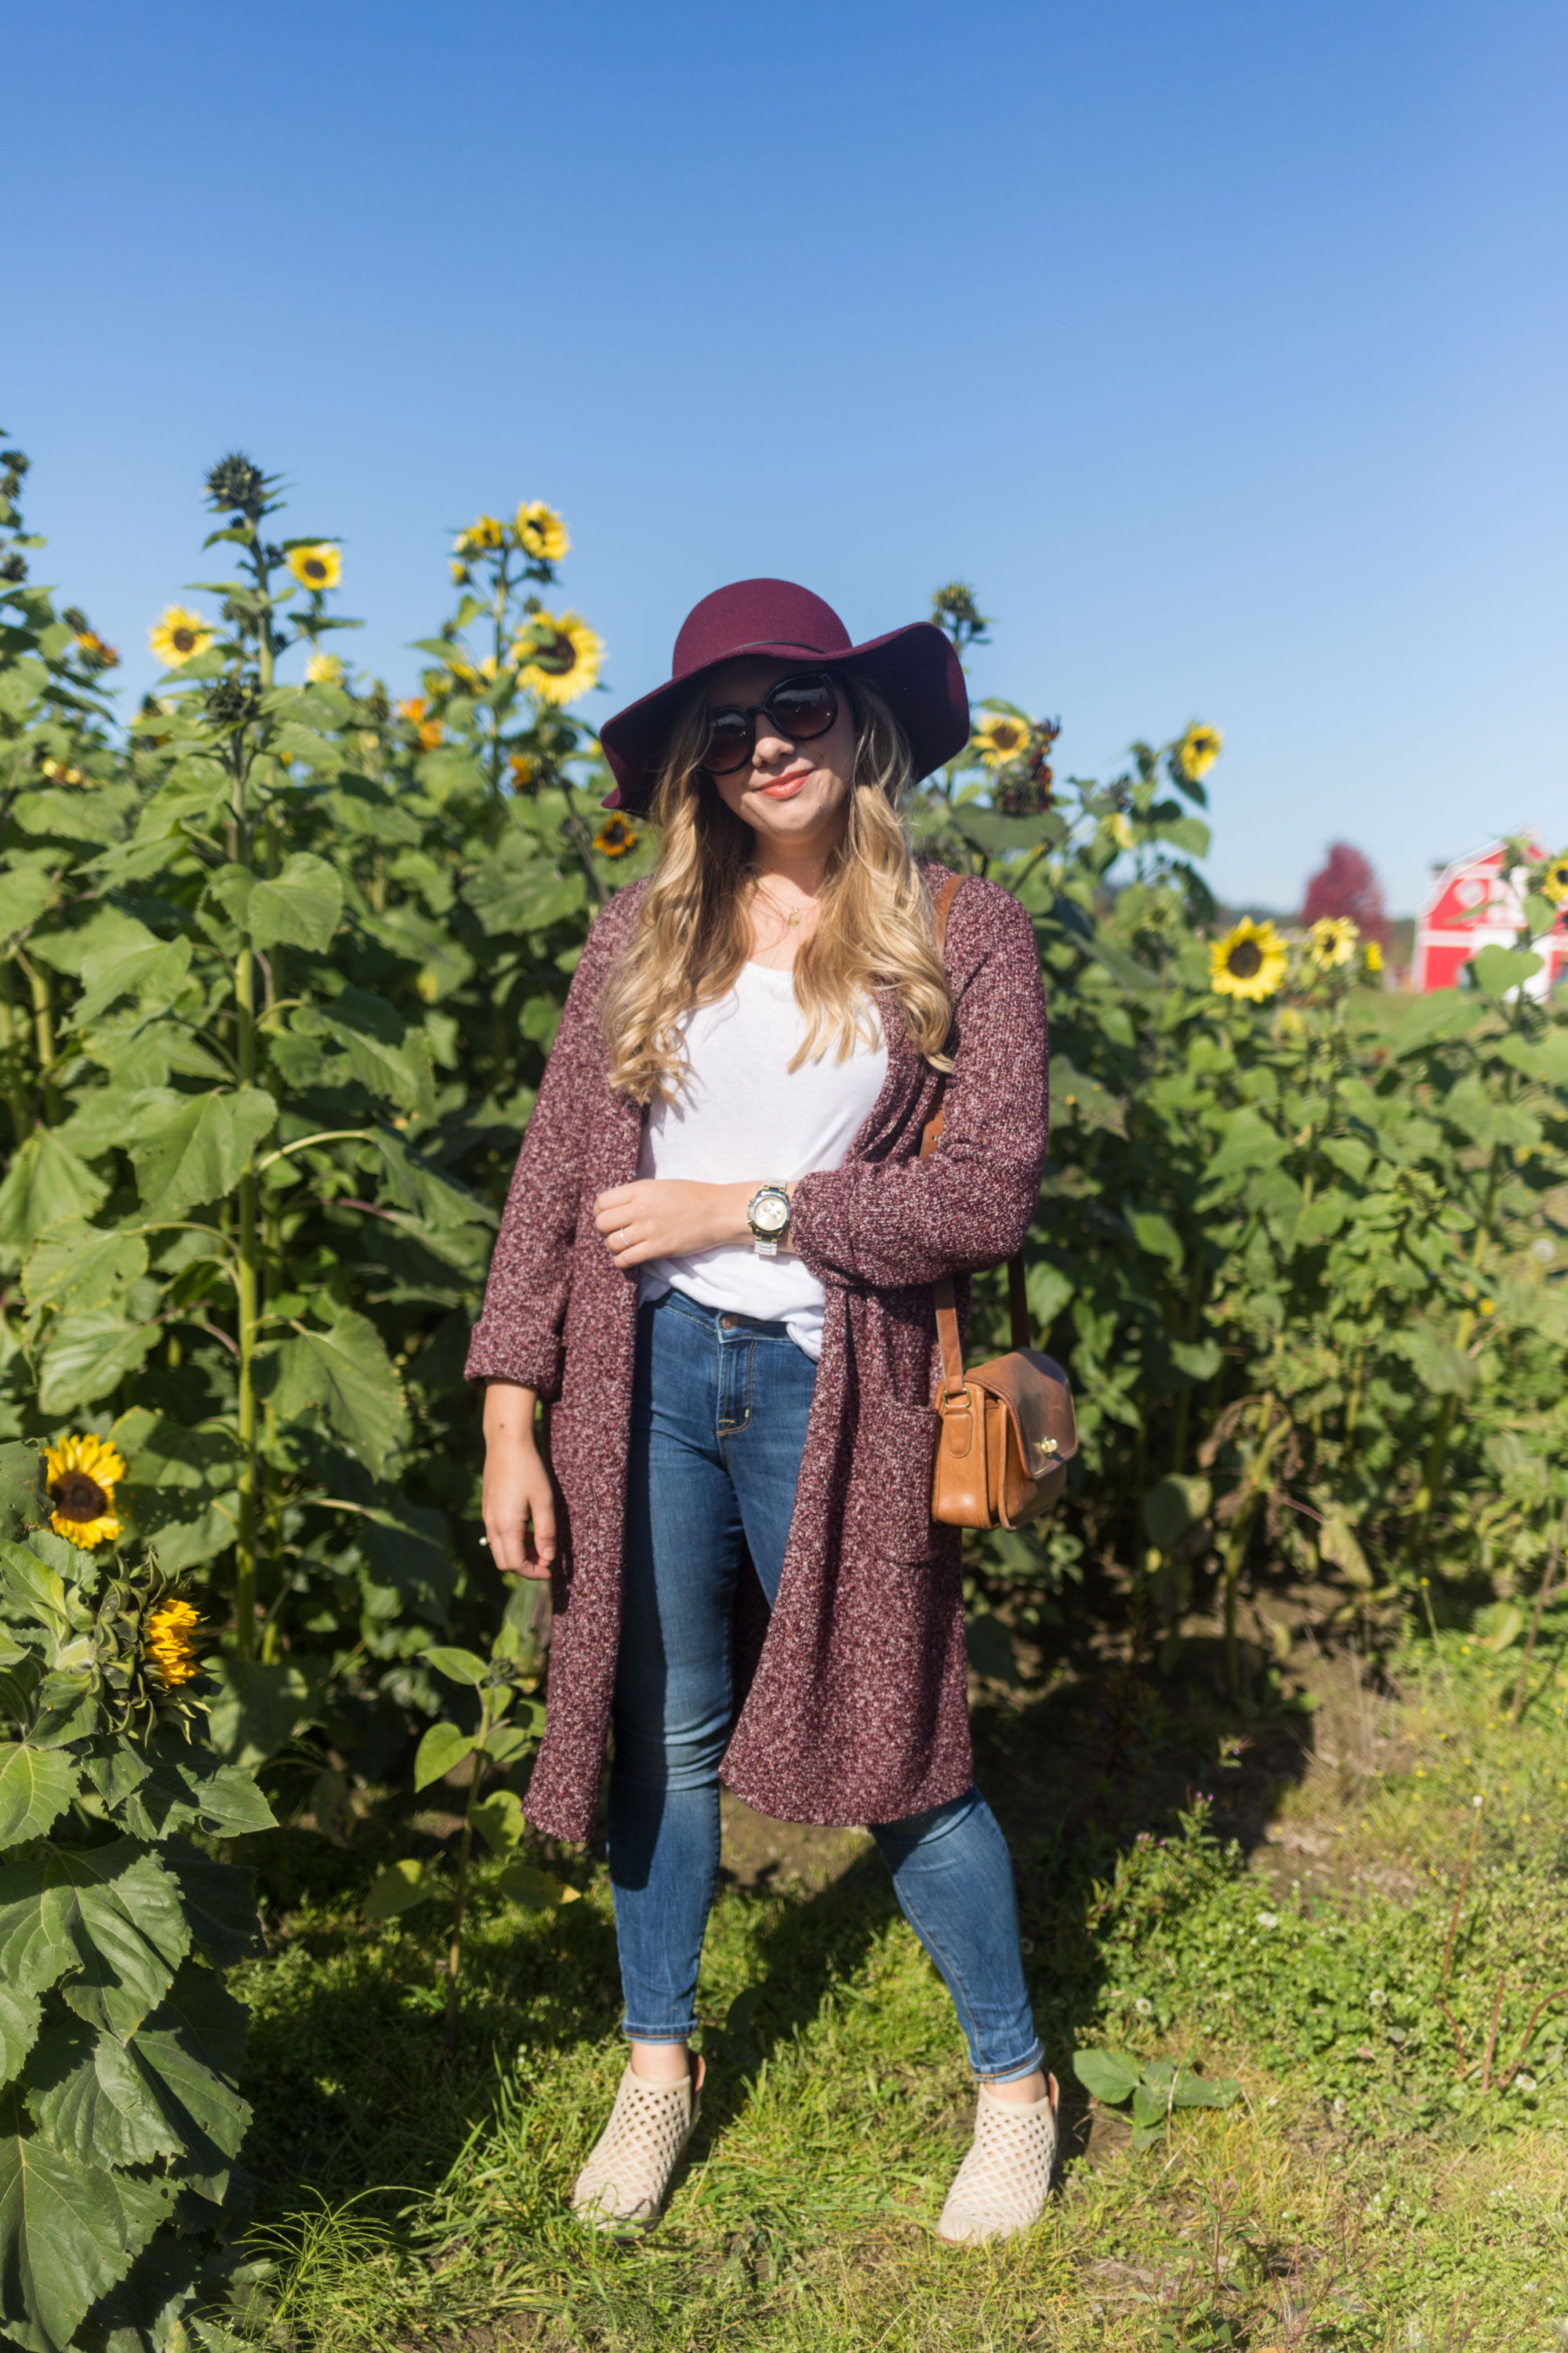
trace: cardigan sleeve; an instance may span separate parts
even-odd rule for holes
[[[900,1286],[994,1265],[1020,1249],[1037,1200],[1047,1149],[1047,1033],[1038,955],[1030,915],[1012,894],[998,885],[970,881],[956,899],[949,932],[948,964],[955,992],[955,1064],[945,1086],[942,1140],[931,1158],[855,1162],[801,1178],[795,1191],[790,1245],[826,1286]]]
[[[595,920],[571,984],[563,1012],[519,1153],[489,1269],[481,1316],[472,1331],[464,1374],[470,1382],[498,1379],[531,1388],[548,1398],[559,1391],[563,1357],[562,1331],[567,1305],[584,1165],[594,1107],[604,1090],[605,1049],[600,1024],[600,1000],[610,965],[625,942],[639,887],[635,885],[611,901]]]

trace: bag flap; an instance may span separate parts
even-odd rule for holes
[[[1021,1459],[1030,1477],[1042,1478],[1054,1465],[1068,1461],[1078,1452],[1079,1441],[1071,1388],[1063,1368],[1046,1355],[1033,1350],[1014,1352],[965,1370],[966,1382],[997,1398],[1007,1410],[1017,1438]]]

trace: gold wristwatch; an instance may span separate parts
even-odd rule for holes
[[[787,1191],[782,1185],[769,1183],[759,1188],[748,1204],[747,1221],[752,1235],[754,1254],[761,1257],[774,1257],[790,1222],[792,1207]]]

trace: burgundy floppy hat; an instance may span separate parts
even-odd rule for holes
[[[739,657],[760,657],[805,668],[851,669],[878,690],[892,709],[910,746],[916,777],[924,776],[963,750],[970,733],[968,700],[963,670],[949,638],[933,623],[915,623],[854,647],[840,617],[824,600],[794,583],[763,577],[731,584],[704,597],[687,617],[675,643],[670,681],[618,712],[600,729],[600,743],[617,783],[602,806],[641,814],[648,805],[669,729],[694,679]]]

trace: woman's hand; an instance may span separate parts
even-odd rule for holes
[[[601,1192],[595,1201],[595,1223],[617,1268],[629,1269],[649,1260],[689,1256],[721,1245],[751,1240],[745,1211],[763,1179],[740,1184],[708,1184],[695,1181],[655,1178],[638,1180]]]
[[[486,1452],[482,1490],[482,1514],[493,1561],[499,1570],[537,1579],[548,1577],[556,1550],[556,1504],[552,1478],[533,1438],[537,1392],[516,1384],[492,1380],[487,1385],[484,1410]]]

